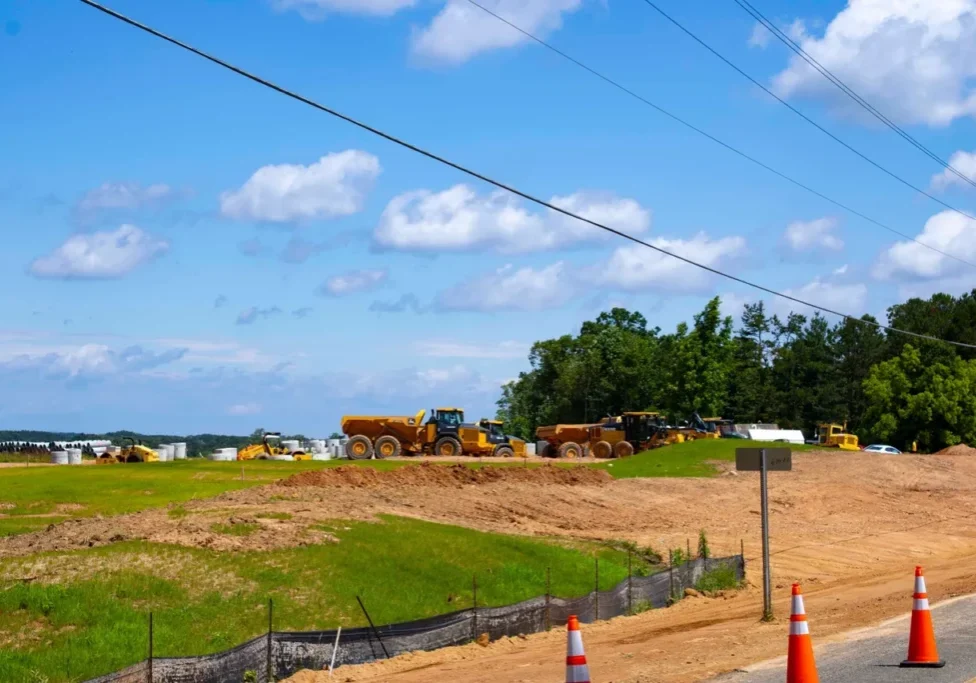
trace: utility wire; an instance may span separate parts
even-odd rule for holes
[[[803,305],[850,321],[864,323],[889,332],[902,334],[917,338],[976,350],[976,345],[946,340],[931,336],[900,329],[861,319],[818,305],[746,280],[672,252],[548,202],[413,144],[247,71],[91,0],[79,1],[129,25],[181,48],[256,83],[346,122],[395,144],[503,190],[544,208],[583,222],[659,253],[729,280],[786,300]]]
[[[947,209],[976,221],[976,217],[964,211],[953,206],[941,199],[919,187],[878,163],[831,132],[789,103],[731,61],[667,13],[651,0],[643,1],[675,26],[727,65],[805,121],[868,163],[905,186],[941,205]]]
[[[887,225],[839,201],[828,196],[722,140],[656,104],[643,96],[584,63],[576,58],[520,27],[474,0],[468,0],[469,3],[582,69],[669,118],[750,162],[802,189],[865,221],[941,255],[972,267],[976,268],[976,264],[953,254],[941,250]]]
[[[765,16],[753,5],[747,0],[732,0],[768,30],[778,39],[845,94],[925,155],[948,170],[967,183],[976,188],[976,181],[964,174],[893,122],[803,49],[797,42]]]

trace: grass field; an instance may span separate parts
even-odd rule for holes
[[[253,461],[232,464],[195,459],[180,462],[130,465],[65,467],[22,467],[0,468],[0,536],[34,530],[71,517],[122,514],[194,499],[211,497],[226,491],[266,484],[303,470],[351,464],[347,461],[299,462]],[[360,464],[380,469],[392,469],[408,463],[369,460]]]
[[[743,447],[782,447],[789,444],[777,443],[766,443],[735,439],[701,439],[643,452],[629,458],[593,465],[593,467],[607,470],[614,478],[657,477],[701,477],[714,475],[715,470],[707,461],[735,461],[735,449]],[[790,445],[792,451],[806,451],[813,447],[805,445]]]
[[[338,522],[328,529],[340,542],[269,552],[227,553],[142,543],[125,543],[79,551],[46,554],[0,561],[0,576],[7,577],[0,591],[0,681],[76,681],[115,670],[146,657],[148,611],[154,612],[155,651],[158,656],[199,654],[227,649],[267,630],[267,600],[273,598],[276,630],[308,630],[365,624],[355,599],[360,595],[377,624],[404,621],[466,608],[472,605],[472,577],[478,575],[478,605],[503,605],[545,593],[546,567],[552,568],[552,594],[571,597],[593,590],[595,556],[600,558],[600,588],[607,589],[627,576],[627,554],[602,547],[478,532],[457,527],[388,516],[378,523]]]

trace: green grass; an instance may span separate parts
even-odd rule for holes
[[[211,525],[209,530],[218,533],[235,536],[246,536],[252,534],[260,528],[260,524],[256,523],[233,523],[229,524],[217,523]]]
[[[388,471],[409,463],[385,461],[315,461],[295,462],[257,461],[226,463],[195,459],[181,462],[101,466],[0,468],[0,536],[33,531],[70,517],[123,514],[155,507],[180,504],[192,499],[212,497],[226,491],[266,484],[301,471],[352,464]],[[170,511],[171,516],[177,517],[182,513]]]
[[[355,597],[359,594],[377,624],[405,621],[471,607],[473,575],[477,575],[479,606],[505,605],[545,593],[546,567],[551,568],[552,592],[565,598],[584,594],[593,589],[594,557],[600,557],[600,589],[606,589],[626,578],[627,554],[598,546],[477,532],[464,528],[386,516],[378,523],[338,521],[327,528],[340,541],[269,552],[226,553],[144,543],[125,543],[91,549],[0,560],[0,575],[10,580],[0,584],[0,681],[20,682],[34,669],[54,683],[81,680],[124,667],[145,657],[148,612],[154,612],[155,651],[158,656],[194,655],[227,649],[267,630],[267,598],[273,598],[276,630],[306,630],[365,625]],[[71,578],[63,584],[44,583],[52,577]],[[37,577],[28,583],[17,578]]]
[[[740,582],[736,575],[736,571],[733,567],[721,566],[704,572],[695,586],[698,591],[706,593],[723,590],[731,590],[740,588]]]
[[[715,468],[709,465],[706,461],[735,461],[735,449],[745,447],[782,447],[789,444],[759,442],[736,439],[701,439],[643,452],[630,457],[592,466],[607,471],[615,478],[656,477],[706,477],[715,475]],[[810,450],[812,446],[802,445],[789,445],[794,452]]]

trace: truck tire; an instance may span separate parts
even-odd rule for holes
[[[546,443],[542,450],[539,454],[542,457],[553,458],[558,456],[557,449],[550,443]]]
[[[508,458],[514,456],[514,450],[510,446],[506,445],[497,445],[494,451],[493,456],[498,457],[504,457]]]
[[[578,458],[582,457],[582,449],[576,442],[566,442],[561,445],[558,452],[560,458]]]
[[[634,447],[629,441],[621,441],[616,444],[614,448],[614,455],[618,458],[628,457],[634,454]]]
[[[373,446],[368,437],[361,435],[355,435],[350,438],[345,445],[345,454],[351,460],[363,460],[370,459],[373,454]]]
[[[595,458],[604,459],[612,458],[614,455],[613,448],[609,442],[603,441],[598,441],[591,449],[591,453]]]
[[[373,448],[377,459],[392,458],[399,457],[402,450],[401,444],[395,436],[385,435],[377,438]]]
[[[447,457],[452,456],[458,456],[462,454],[462,447],[460,441],[454,437],[450,436],[444,436],[437,440],[435,444],[434,455]]]

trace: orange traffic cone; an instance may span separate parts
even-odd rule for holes
[[[818,675],[802,596],[799,584],[795,582],[792,587],[792,606],[791,611],[788,650],[787,675],[786,679],[787,683],[819,683]]]
[[[590,683],[590,678],[582,641],[577,615],[570,615],[567,624],[567,634],[566,683]]]
[[[945,666],[945,662],[939,659],[923,573],[921,566],[917,566],[915,572],[915,582],[908,657],[900,666],[905,667],[929,667],[936,668]]]

